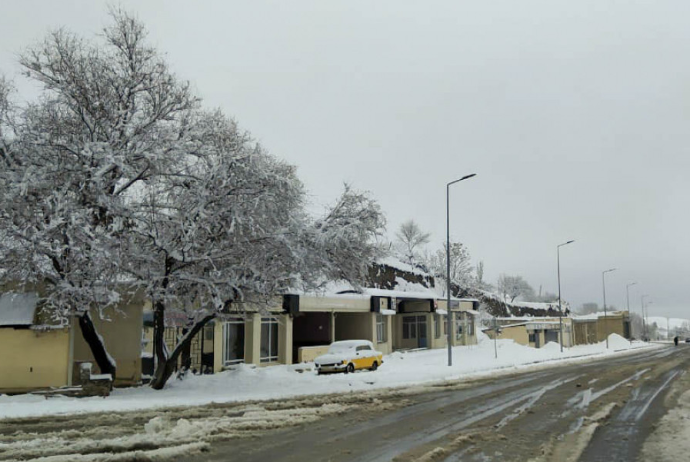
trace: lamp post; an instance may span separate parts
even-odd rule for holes
[[[627,305],[628,319],[630,320],[630,314],[629,295],[629,287],[630,287],[637,284],[636,282],[633,282],[626,285],[626,301]],[[630,331],[631,329],[630,335],[631,339],[630,339],[632,342],[632,324],[630,324]]]
[[[562,317],[561,296],[560,273],[560,247],[576,242],[573,240],[571,240],[557,246],[557,264],[558,290],[559,312],[559,326],[560,332],[559,336],[560,340],[560,348],[561,354],[563,351],[563,328]]]
[[[461,181],[474,177],[477,174],[470,174],[451,182],[447,183],[447,211],[447,231],[446,254],[446,268],[447,272],[446,276],[447,288],[446,287],[447,295],[447,322],[448,326],[447,331],[448,366],[452,366],[452,351],[451,342],[453,326],[452,322],[451,299],[450,263],[450,239],[449,196],[450,186]]]
[[[602,272],[603,297],[604,311],[604,328],[606,339],[606,348],[609,348],[608,332],[607,315],[606,299],[605,284],[605,274],[614,271],[618,268],[611,268],[613,269],[606,270]]]
[[[646,302],[644,311],[645,313],[645,324],[647,327],[647,333],[651,341],[651,325],[650,327],[649,322],[648,315],[649,305],[653,304],[653,301],[650,301]],[[656,340],[658,340],[658,331],[656,332],[657,336]]]
[[[646,326],[644,310],[644,299],[650,295],[645,294],[641,296],[641,309],[643,329],[643,341],[646,336]]]

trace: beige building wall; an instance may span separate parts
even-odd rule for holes
[[[430,336],[430,348],[443,348],[447,347],[447,334],[444,334],[444,327],[446,315],[442,315],[435,313],[431,313],[428,321],[431,326]],[[438,319],[438,324],[437,326],[434,319]]]
[[[293,338],[292,319],[289,315],[273,313],[272,317],[278,320],[278,361],[261,363],[261,335],[262,315],[259,313],[251,313],[246,316],[244,325],[245,339],[244,363],[262,366],[281,364],[292,364],[292,354]],[[223,319],[218,319],[215,326],[213,347],[214,355],[214,373],[223,370],[224,341],[223,336]]]
[[[599,316],[597,323],[597,342],[606,341],[607,336],[614,333],[624,337],[624,317],[619,315],[615,315],[613,316]]]
[[[117,364],[117,371],[114,380],[114,386],[124,386],[138,384],[141,380],[141,360],[143,329],[143,300],[134,300],[132,303],[116,308],[105,309],[103,319],[96,313],[92,313],[92,318],[98,333],[102,336],[108,352],[115,360]],[[100,373],[89,347],[83,338],[76,318],[71,325],[74,330],[74,355],[75,367],[82,362],[92,362],[94,374]]]
[[[278,332],[279,336],[278,343],[278,361],[283,364],[292,364],[293,354],[292,356],[293,338],[293,333],[292,318],[288,315],[279,315],[279,327]]]
[[[17,392],[24,392],[44,388],[66,386],[70,384],[71,371],[70,350],[70,332],[68,328],[40,331],[28,329],[0,328],[0,392],[4,393]]]
[[[366,313],[336,313],[335,318],[335,341],[342,340],[368,340],[376,343],[376,329],[374,313],[368,312]]]
[[[223,331],[223,326],[224,322],[220,319],[216,319],[214,326],[214,337],[213,346],[214,358],[213,373],[217,373],[223,370],[223,350],[224,346]],[[246,342],[246,336],[245,338],[245,344]]]
[[[253,313],[246,318],[245,325],[245,363],[250,364],[260,364],[261,328],[261,315],[258,313]]]
[[[520,326],[503,327],[502,332],[498,335],[498,339],[502,340],[507,339],[514,340],[517,344],[525,345],[534,346],[534,343],[529,343],[529,335],[527,331],[526,326]],[[494,338],[494,331],[486,331],[486,333],[490,338]]]
[[[386,342],[380,342],[380,343],[375,340],[373,342],[377,350],[382,352],[385,355],[389,354],[393,352],[393,324],[395,315],[383,315],[384,324],[384,328],[386,333],[385,338]],[[374,338],[376,338],[376,313],[372,313],[374,320]]]

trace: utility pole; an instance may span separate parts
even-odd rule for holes
[[[604,305],[604,324],[606,340],[606,348],[609,349],[608,330],[607,311],[606,302],[605,279],[605,274],[616,270],[618,268],[613,268],[602,272],[603,299]]]

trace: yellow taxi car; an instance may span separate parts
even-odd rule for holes
[[[383,354],[375,350],[371,341],[365,340],[348,340],[335,342],[330,345],[327,353],[318,357],[314,360],[318,375],[333,372],[341,372],[350,373],[362,369],[368,369],[374,371],[383,363]]]

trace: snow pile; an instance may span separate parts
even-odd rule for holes
[[[559,351],[560,353],[560,344],[557,342],[547,342],[542,348],[542,350],[553,352],[554,351]]]
[[[621,336],[614,333],[609,335],[608,340],[609,344],[609,348],[616,350],[619,350],[629,348],[631,344],[630,341]]]
[[[453,367],[447,367],[447,349],[440,349],[405,352],[398,351],[384,357],[384,362],[377,372],[364,371],[350,374],[317,375],[314,370],[299,372],[292,366],[283,365],[267,367],[241,366],[236,369],[212,375],[189,377],[182,381],[171,381],[164,390],[156,391],[146,387],[115,389],[108,398],[45,398],[32,395],[0,396],[0,417],[20,417],[53,414],[113,411],[199,405],[212,403],[275,399],[286,397],[357,391],[406,386],[446,380],[454,380],[482,375],[496,374],[499,369],[510,371],[533,364],[551,361],[582,360],[617,354],[631,349],[658,346],[636,341],[632,343],[615,334],[609,337],[609,350],[604,342],[567,348],[561,353],[559,344],[551,343],[540,349],[520,345],[511,340],[497,340],[498,359],[494,357],[494,341],[488,339],[482,334],[478,345],[453,347]],[[273,418],[263,419],[264,408],[247,409],[245,414],[255,425],[271,427],[277,421]],[[287,412],[280,419],[311,419],[309,415],[293,415]],[[218,421],[212,424],[224,431],[232,430],[234,424],[227,426],[227,422]],[[318,407],[313,409],[314,413],[339,412],[337,408]],[[150,421],[151,431],[156,431],[163,423]]]

